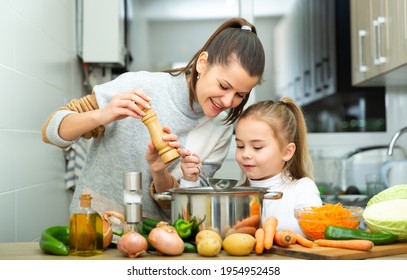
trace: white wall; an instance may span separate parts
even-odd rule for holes
[[[25,241],[37,240],[42,230],[49,225],[68,224],[68,210],[71,197],[69,192],[65,191],[63,178],[65,165],[62,150],[42,142],[41,135],[41,127],[50,113],[71,99],[82,95],[81,73],[76,56],[75,21],[75,0],[0,0],[0,115],[0,213],[0,242]]]

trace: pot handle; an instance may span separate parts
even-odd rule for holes
[[[274,200],[281,199],[283,197],[283,193],[282,192],[274,191],[267,191],[264,195],[263,199],[270,200]]]
[[[155,193],[153,196],[155,200],[155,201],[159,202],[160,201],[172,201],[173,199],[172,194],[169,192],[161,192],[159,193]]]

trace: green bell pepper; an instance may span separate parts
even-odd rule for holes
[[[63,255],[65,256],[69,255],[69,226],[53,226],[46,229],[42,232],[40,240],[39,245],[42,251],[49,254],[59,255]]]
[[[191,230],[194,223],[180,218],[181,219],[177,219],[172,225],[176,230],[178,234],[182,239],[186,239],[191,236],[192,230]]]
[[[191,219],[191,221],[193,224],[192,228],[191,229],[192,233],[191,234],[191,236],[194,240],[197,233],[198,233],[200,229],[199,228],[200,225],[205,221],[206,217],[206,214],[203,219],[199,221],[197,219],[195,216]]]

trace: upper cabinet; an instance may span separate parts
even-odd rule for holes
[[[290,96],[297,102],[302,105],[310,103],[335,92],[335,43],[334,20],[334,1],[318,0],[303,0],[295,2],[293,9],[279,24],[276,28],[275,35],[276,48],[275,49],[275,62],[277,90],[281,96]]]
[[[294,3],[292,11],[281,20],[275,30],[275,44],[274,66],[276,77],[276,87],[278,95],[291,97],[299,104],[304,106],[336,96],[356,96],[361,93],[365,94],[374,92],[380,94],[384,93],[384,87],[376,88],[356,87],[352,86],[351,63],[350,0],[298,0]],[[358,0],[353,3],[367,2],[369,0]],[[383,49],[383,53],[388,49]],[[364,57],[363,61],[368,60]]]
[[[407,85],[407,25],[407,0],[351,0],[351,22],[352,66],[352,83],[356,86],[377,86],[400,85]]]

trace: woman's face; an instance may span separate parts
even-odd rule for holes
[[[259,81],[259,77],[250,77],[246,71],[244,70],[236,59],[232,59],[228,66],[217,65],[209,66],[206,62],[205,57],[202,61],[201,57],[198,61],[198,65],[197,69],[200,77],[196,85],[197,99],[204,112],[207,117],[213,118],[223,111],[237,107],[242,102],[245,97]]]
[[[250,117],[248,118],[240,119],[236,126],[236,159],[240,167],[246,175],[249,178],[253,180],[262,180],[270,178],[282,172],[285,162],[283,159],[284,155],[269,125],[265,122]]]

